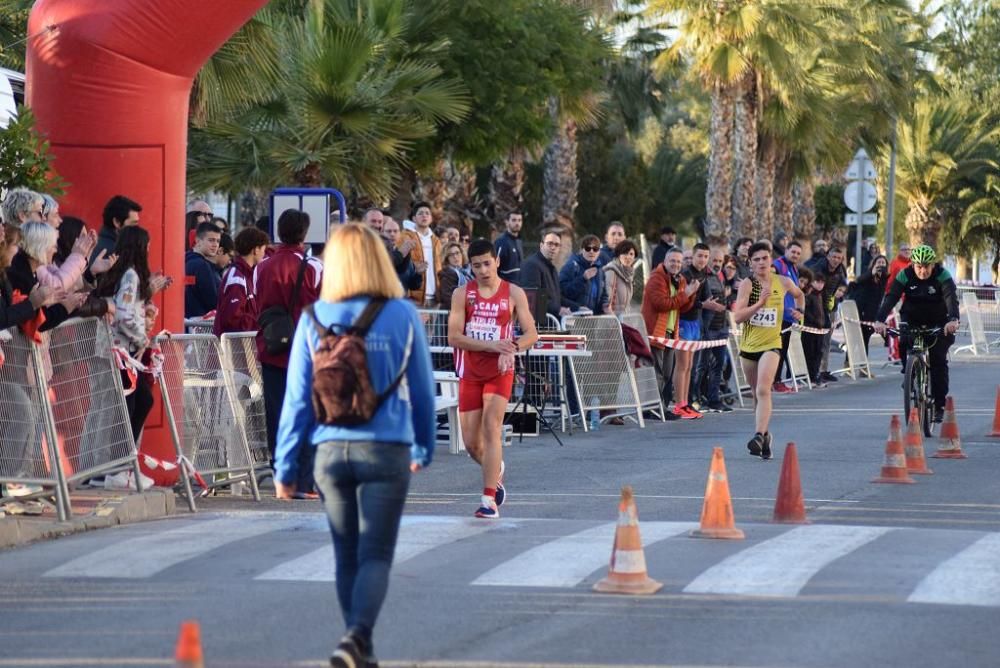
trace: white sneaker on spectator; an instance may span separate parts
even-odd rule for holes
[[[43,487],[39,485],[35,485],[15,483],[8,483],[6,486],[6,496],[15,497],[29,496],[43,491]]]
[[[133,472],[129,470],[106,476],[104,484],[105,489],[122,490],[137,490]],[[147,490],[154,486],[154,480],[146,475],[140,473],[143,490]]]

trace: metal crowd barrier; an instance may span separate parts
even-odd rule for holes
[[[841,370],[849,375],[852,379],[857,380],[862,373],[869,378],[873,377],[864,343],[861,327],[859,323],[860,318],[856,303],[852,300],[843,300],[839,306],[847,354],[847,366]]]
[[[960,332],[985,337],[991,346],[1000,346],[1000,287],[957,286],[960,297],[960,307],[962,318]],[[973,332],[972,327],[973,321],[981,329],[977,332]]]
[[[454,371],[454,362],[453,349],[448,343],[448,321],[449,311],[438,309],[417,309],[424,324],[432,361],[433,371]]]
[[[196,510],[191,480],[193,474],[205,490],[227,487],[239,482],[249,482],[254,500],[261,500],[255,474],[255,461],[250,451],[246,434],[241,424],[241,412],[237,405],[217,339],[212,334],[163,335],[156,339],[164,354],[163,371],[160,386],[171,434],[181,465],[181,477],[190,510]]]
[[[974,356],[990,355],[990,342],[986,333],[983,311],[976,294],[970,291],[963,291],[961,295],[961,304],[963,320],[962,325],[969,333],[971,340],[970,345],[960,346],[951,351],[952,356],[968,351]]]
[[[655,367],[651,365],[636,368],[632,364],[632,372],[637,390],[639,403],[642,410],[649,410],[657,414],[663,421],[665,411],[659,389]],[[648,345],[649,337],[644,320],[640,313],[627,313],[622,317],[622,322],[638,330]]]
[[[42,486],[42,491],[30,497],[52,498],[60,520],[65,522],[72,513],[68,483],[130,468],[141,492],[141,477],[119,372],[111,352],[111,334],[103,319],[71,319],[42,336],[37,345],[16,328],[0,332],[0,348],[4,356],[0,369],[0,482]]]
[[[790,332],[789,346],[787,353],[791,375],[790,379],[796,392],[800,384],[804,384],[810,389],[812,389],[811,380],[808,373],[808,367],[805,356],[802,341],[802,332],[794,330]]]
[[[589,358],[571,358],[570,363],[577,385],[578,394],[582,402],[580,411],[599,410],[634,410],[640,427],[645,427],[639,392],[625,348],[618,318],[612,315],[596,316],[567,316],[563,321],[570,333],[587,335],[587,350],[592,354]],[[588,423],[584,420],[585,430]]]
[[[261,473],[270,469],[270,455],[267,439],[266,418],[261,367],[257,356],[256,339],[256,332],[222,333],[220,344],[224,362],[223,366],[230,384],[230,389],[245,435],[255,470]]]

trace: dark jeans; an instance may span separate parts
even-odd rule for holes
[[[404,444],[382,443],[367,441],[332,441],[319,444],[316,449],[314,475],[328,519],[334,547],[337,596],[347,628],[370,642],[371,634],[387,592],[389,575],[410,478],[410,448]]]
[[[267,436],[270,459],[274,463],[277,433],[285,394],[287,369],[261,363]],[[296,490],[303,493],[312,491],[315,486],[313,476],[313,460],[315,452],[313,447],[308,442],[302,444],[298,452],[298,477],[296,483]]]
[[[801,336],[804,355],[810,380],[815,383],[819,380],[820,367],[825,335],[812,334],[803,332]]]
[[[937,338],[929,349],[927,355],[930,366],[931,392],[933,396],[935,407],[943,409],[945,405],[949,389],[949,377],[947,353],[956,340],[954,334]],[[912,337],[904,336],[900,338],[900,352],[902,373],[905,373],[907,355],[913,343]]]
[[[143,426],[153,405],[153,397],[150,383],[147,382],[147,374],[137,374],[135,390],[124,397],[129,417],[131,429],[135,443],[138,443]],[[123,387],[127,387],[129,381],[126,371],[121,371]]]
[[[659,348],[651,347],[654,362],[654,366],[660,379],[661,384],[660,389],[660,395],[663,402],[664,409],[668,408],[673,395],[673,385],[672,380],[675,364],[675,350],[671,348]]]
[[[698,376],[707,382],[706,395],[705,397],[710,405],[720,402],[720,389],[722,382],[722,376],[727,356],[727,349],[724,345],[712,348],[707,348],[700,351],[699,370]],[[719,330],[705,330],[702,338],[707,341],[724,340],[728,337],[728,332]]]

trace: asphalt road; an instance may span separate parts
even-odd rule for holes
[[[572,435],[561,448],[549,437],[526,439],[505,451],[509,498],[497,523],[471,519],[478,497],[478,472],[470,459],[439,451],[434,465],[414,478],[388,599],[376,633],[376,650],[385,666],[810,666],[997,666],[1000,660],[1000,502],[1000,439],[988,439],[1000,364],[953,364],[952,380],[967,460],[928,460],[935,475],[920,477],[915,485],[875,485],[890,420],[902,401],[897,371],[876,369],[877,380],[843,381],[821,391],[776,397],[775,443],[796,442],[810,525],[794,526],[770,524],[784,445],[769,463],[748,456],[744,445],[753,425],[748,409],[691,422],[603,428],[597,433]],[[0,628],[0,666],[170,665],[179,621],[200,620],[208,666],[321,666],[343,628],[334,597],[328,534],[316,503],[218,497],[202,500],[200,514],[85,534],[0,553],[0,598],[7,613]],[[604,575],[611,548],[619,489],[625,483],[634,486],[650,576],[664,582],[663,590],[647,598],[592,594],[590,586]],[[723,446],[737,525],[747,533],[744,541],[713,541],[687,537],[699,517],[713,445]]]

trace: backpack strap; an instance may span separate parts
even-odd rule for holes
[[[383,392],[378,395],[376,407],[378,407],[390,396],[396,391],[402,380],[407,369],[412,347],[414,335],[412,324],[408,331],[408,337],[403,359],[400,370],[394,380]]]
[[[366,307],[352,325],[350,329],[358,336],[365,337],[386,303],[386,299],[382,298],[372,298]]]

